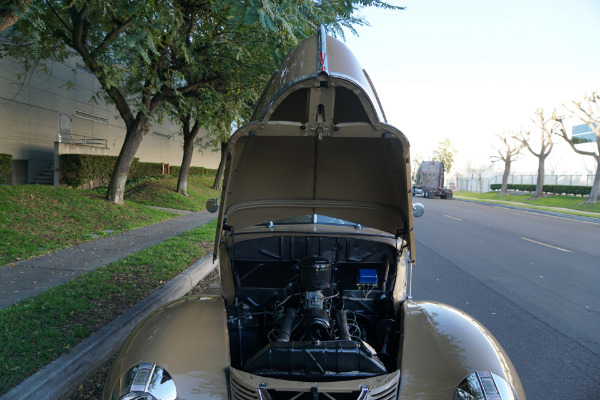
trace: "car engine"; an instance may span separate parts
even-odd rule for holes
[[[235,304],[228,308],[228,325],[232,366],[257,375],[287,379],[328,381],[328,376],[337,380],[381,375],[396,369],[399,328],[394,316],[391,301],[386,295],[386,285],[390,285],[389,260],[393,253],[379,252],[371,248],[368,256],[341,260],[322,256],[308,256],[286,266],[279,262],[255,262],[245,268],[241,264],[237,270]],[[282,271],[291,271],[284,277],[275,274]],[[254,281],[250,286],[242,284]]]

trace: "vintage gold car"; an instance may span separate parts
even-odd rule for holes
[[[412,206],[409,142],[402,132],[388,124],[370,79],[347,47],[320,28],[318,34],[303,41],[291,52],[270,80],[250,122],[233,133],[229,144],[223,192],[220,199],[215,248],[220,267],[221,295],[185,297],[158,309],[134,330],[117,356],[105,386],[104,399],[124,400],[225,399],[237,400],[416,399],[526,399],[520,380],[509,358],[488,330],[466,313],[444,304],[411,300],[411,274],[415,261],[413,212],[422,213],[422,206]],[[207,204],[216,211],[216,199]]]

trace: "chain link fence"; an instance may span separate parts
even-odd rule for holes
[[[491,177],[484,177],[480,180],[477,176],[469,177],[462,177],[458,178],[458,184],[456,190],[460,191],[479,192],[486,192],[490,191],[490,184],[502,184],[502,175],[498,175]],[[544,175],[544,185],[560,185],[583,186],[593,186],[594,175]],[[535,185],[537,182],[537,175],[510,175],[508,179],[508,184],[531,184]]]

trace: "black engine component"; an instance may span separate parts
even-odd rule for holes
[[[387,373],[384,365],[369,347],[365,343],[346,341],[335,341],[312,343],[304,342],[272,342],[257,353],[246,363],[245,370],[256,374],[281,377],[290,376],[304,376],[328,374],[346,374],[354,376],[372,376]]]
[[[290,341],[294,320],[297,312],[296,308],[290,307],[286,310],[284,320],[279,329],[279,333],[277,337],[277,341],[287,342]]]
[[[327,289],[331,287],[332,276],[331,267],[331,262],[327,259],[319,257],[309,257],[302,259],[299,263],[300,275],[300,279],[302,290],[311,291]]]
[[[348,325],[347,321],[346,312],[343,310],[338,310],[337,313],[337,318],[336,320],[339,332],[339,339],[342,340],[351,340],[350,337]]]
[[[329,316],[325,310],[317,308],[311,308],[304,314],[303,321],[305,332],[305,340],[313,342],[329,340],[331,339],[330,334],[331,328]]]

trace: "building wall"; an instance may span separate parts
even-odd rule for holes
[[[70,130],[73,137],[99,138],[105,148],[103,153],[115,156],[119,154],[126,133],[125,126],[115,107],[105,102],[99,93],[101,89],[99,82],[74,58],[64,63],[53,62],[46,71],[26,72],[19,63],[11,59],[0,58],[0,153],[12,154],[13,166],[9,183],[16,184],[31,183],[38,174],[54,166],[55,143],[58,139],[59,127],[59,115],[63,114],[63,121],[70,119]],[[183,138],[178,125],[167,120],[163,122],[154,122],[136,154],[140,161],[162,163],[179,166],[183,155]],[[192,165],[210,168],[217,168],[220,156],[217,152],[206,150],[194,154]]]

